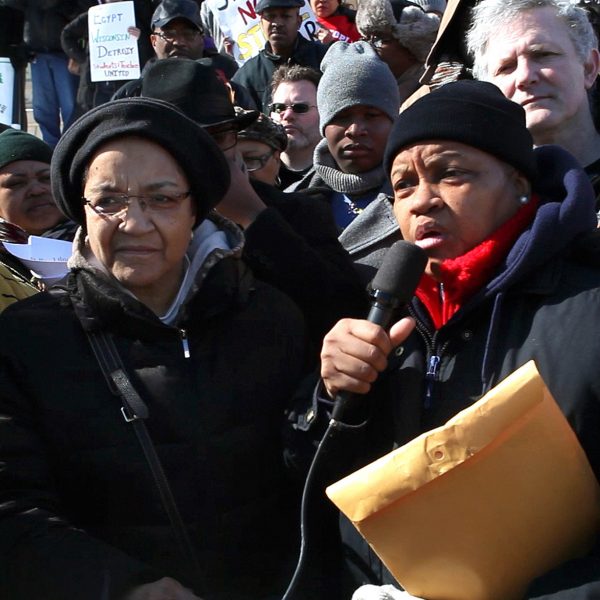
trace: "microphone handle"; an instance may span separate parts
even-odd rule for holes
[[[377,291],[368,315],[367,320],[387,330],[390,325],[397,308],[400,303],[396,297]],[[346,391],[342,391],[335,395],[332,419],[340,422],[344,416],[344,421],[353,420],[351,416],[363,401],[362,395]]]

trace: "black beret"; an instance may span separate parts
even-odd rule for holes
[[[463,143],[488,153],[513,166],[531,181],[535,181],[536,173],[532,136],[527,129],[524,109],[504,96],[498,87],[488,82],[464,80],[446,84],[419,99],[400,114],[389,136],[384,159],[384,168],[389,176],[394,157],[404,148],[419,141],[432,140],[449,140]]]
[[[210,136],[197,124],[167,102],[154,99],[137,97],[117,100],[98,106],[82,116],[62,135],[54,152],[51,165],[52,189],[56,203],[66,216],[80,224],[84,224],[85,216],[82,198],[84,173],[92,157],[101,146],[110,140],[126,136],[136,136],[145,138],[158,144],[173,156],[184,172],[189,182],[192,196],[197,206],[197,223],[203,220],[211,209],[223,198],[230,185],[230,170],[224,155]]]

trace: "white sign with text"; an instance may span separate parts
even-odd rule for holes
[[[89,7],[88,14],[89,47],[90,59],[90,75],[93,82],[137,79],[140,75],[140,63],[137,42],[137,38],[128,31],[135,26],[134,1],[126,1]]]
[[[233,56],[240,65],[263,49],[266,42],[260,24],[260,16],[254,11],[258,0],[205,0],[224,36],[228,37],[233,43]],[[319,27],[308,1],[305,0],[305,4],[300,10],[302,21],[299,31],[306,38],[310,40],[316,39],[316,32]]]
[[[0,58],[0,123],[11,125],[13,121],[13,105],[14,81],[15,73],[9,58]]]

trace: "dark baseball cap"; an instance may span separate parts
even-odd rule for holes
[[[173,20],[178,18],[185,19],[197,28],[202,31],[203,29],[200,17],[199,6],[192,0],[164,0],[157,7],[152,16],[151,25],[152,29],[158,27],[162,28]]]
[[[304,0],[259,0],[254,11],[259,14],[265,10],[269,8],[301,8],[304,4]]]

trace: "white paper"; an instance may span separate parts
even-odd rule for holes
[[[12,125],[13,109],[14,72],[14,70],[9,58],[0,58],[0,123],[8,125]]]
[[[72,253],[72,242],[37,236],[30,236],[27,244],[2,242],[6,249],[28,267],[35,276],[47,283],[51,283],[65,276],[68,271],[67,262]]]
[[[140,63],[138,50],[137,39],[128,32],[128,28],[136,26],[133,1],[125,1],[94,6],[88,9],[88,19],[90,70],[91,81],[108,81],[137,79],[140,75]]]

